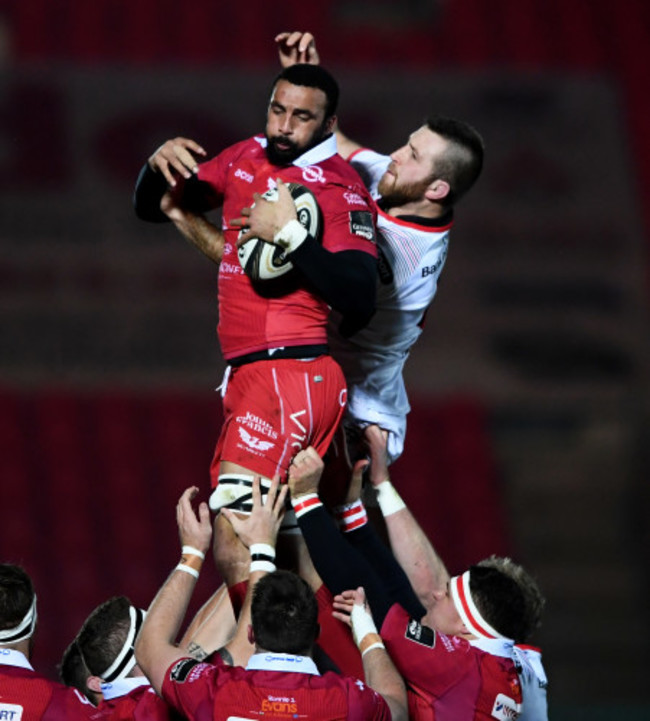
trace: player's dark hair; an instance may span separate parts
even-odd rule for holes
[[[279,570],[263,577],[254,588],[251,608],[252,624],[256,645],[267,651],[304,655],[309,655],[319,630],[318,621],[318,605],[313,592],[305,581],[291,572]]]
[[[12,629],[21,623],[30,609],[34,598],[34,589],[31,579],[24,569],[19,566],[11,564],[0,564],[0,630]]]
[[[326,69],[319,65],[303,64],[296,64],[283,69],[278,75],[273,82],[273,89],[279,80],[285,80],[294,85],[300,86],[317,88],[323,91],[327,98],[325,113],[326,120],[335,115],[337,110],[339,97],[339,87],[337,82],[334,78]]]
[[[449,183],[450,191],[442,203],[448,207],[453,206],[473,185],[482,171],[484,155],[484,142],[478,131],[466,122],[439,115],[433,115],[427,119],[426,124],[428,128],[448,141],[448,147],[440,157],[436,159],[433,177],[442,179]]]
[[[77,643],[86,666],[92,675],[101,676],[108,669],[118,656],[124,645],[131,626],[130,611],[131,602],[124,596],[111,598],[96,608],[88,617],[84,623],[77,637]]]
[[[87,686],[87,680],[91,673],[86,665],[76,640],[76,638],[65,650],[58,668],[60,679],[64,685],[75,688],[90,700],[94,701]]]
[[[529,640],[532,633],[541,624],[541,616],[545,601],[536,582],[523,568],[510,559],[493,556],[470,568],[470,588],[473,600],[486,621],[502,634],[518,643],[523,643]]]

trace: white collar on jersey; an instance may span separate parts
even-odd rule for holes
[[[336,155],[338,151],[337,148],[336,136],[333,134],[294,160],[292,164],[302,168],[316,164]],[[266,148],[267,144],[266,138],[262,136],[256,136],[254,139],[258,142],[261,147]]]
[[[138,687],[151,684],[145,676],[139,676],[137,677],[130,677],[118,679],[112,682],[106,682],[101,684],[101,688],[104,699],[108,700],[126,695]]]
[[[300,167],[305,167],[316,164],[336,155],[337,149],[336,136],[333,134],[317,145],[313,147],[293,161],[293,165]]]
[[[507,658],[514,658],[514,641],[510,639],[502,638],[495,639],[479,638],[469,640],[470,645],[478,648],[492,655]]]
[[[24,668],[30,670],[34,670],[26,656],[21,652],[14,649],[0,648],[0,665],[6,665]]]
[[[313,660],[309,657],[282,653],[263,652],[254,654],[251,656],[246,667],[247,670],[260,670],[305,673],[315,675],[320,675],[320,674]]]

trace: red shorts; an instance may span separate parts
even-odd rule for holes
[[[346,383],[340,367],[330,356],[325,355],[309,361],[289,359],[263,360],[232,369],[224,399],[224,421],[211,466],[211,483],[214,488],[218,483],[220,461],[229,461],[242,466],[252,472],[272,479],[278,473],[284,482],[292,458],[298,451],[312,445],[322,457],[329,445],[343,414],[347,393]]]

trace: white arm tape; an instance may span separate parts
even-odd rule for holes
[[[251,555],[256,554],[262,554],[270,556],[274,559],[276,554],[276,549],[272,545],[265,543],[252,543],[249,550]]]
[[[251,562],[249,569],[250,573],[261,571],[272,573],[276,570],[276,566],[273,562],[265,560],[256,560]]]
[[[377,634],[378,632],[371,614],[364,606],[354,604],[350,616],[353,635],[356,645],[359,647],[363,639],[367,634],[372,633]]]
[[[188,566],[184,564],[178,564],[175,569],[186,573],[192,576],[197,579],[199,578],[199,572],[195,569]]]
[[[376,486],[378,504],[385,518],[407,507],[389,480],[386,480]]]
[[[182,555],[193,555],[197,556],[203,560],[205,559],[205,554],[199,550],[194,547],[187,545],[182,545]]]
[[[273,239],[274,243],[280,246],[290,253],[297,249],[303,243],[309,234],[306,229],[297,219],[293,219],[284,225],[275,235]]]
[[[366,648],[361,654],[362,658],[363,657],[369,652],[374,649],[379,649],[377,648],[385,649],[385,645],[381,642],[375,642]]]

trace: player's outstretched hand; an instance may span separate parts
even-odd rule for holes
[[[335,618],[351,627],[351,621],[350,617],[357,595],[357,590],[346,590],[333,597],[333,608],[334,610],[332,614]]]
[[[308,32],[295,31],[280,33],[274,38],[278,49],[280,64],[284,68],[301,63],[318,65],[320,61],[315,42],[314,36]]]
[[[209,549],[212,533],[212,526],[207,502],[201,502],[198,507],[198,515],[194,510],[192,502],[200,490],[194,486],[186,489],[181,496],[176,507],[176,514],[181,546],[191,546],[204,553]]]
[[[377,425],[373,424],[368,426],[364,429],[364,438],[370,454],[370,464],[369,475],[371,483],[375,487],[384,481],[389,479],[387,447],[388,441],[388,432]]]
[[[289,469],[288,485],[291,496],[294,499],[300,496],[311,493],[318,493],[318,489],[324,466],[324,462],[318,453],[311,445],[300,451],[295,455],[291,462]]]
[[[231,509],[223,508],[220,513],[231,523],[237,535],[244,545],[249,548],[252,544],[263,543],[275,546],[277,535],[284,513],[284,506],[288,489],[286,485],[281,485],[279,477],[274,478],[268,491],[265,504],[262,499],[259,476],[254,476],[252,491],[253,507],[249,516],[241,516]]]
[[[149,165],[152,170],[162,173],[171,187],[176,187],[175,173],[186,179],[199,172],[195,155],[205,156],[206,152],[200,145],[193,140],[181,137],[168,140],[164,143],[152,154],[148,160]]]

